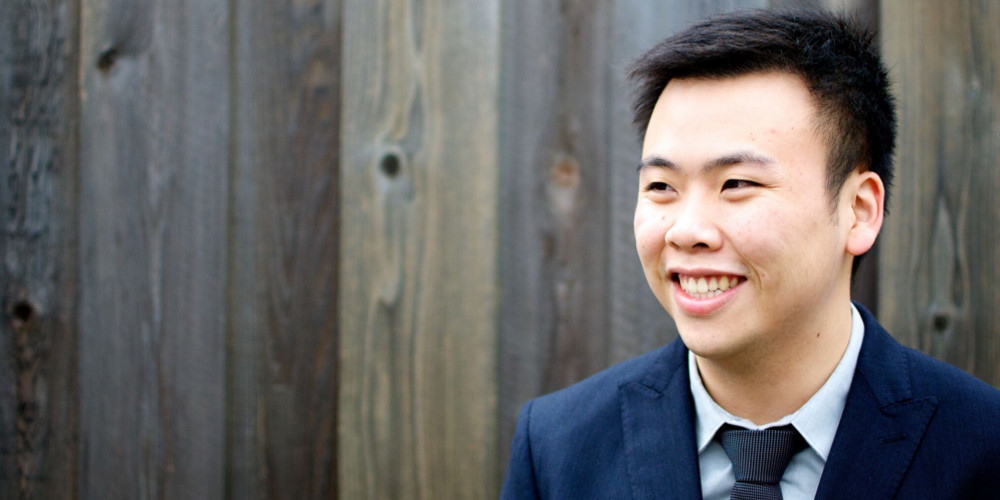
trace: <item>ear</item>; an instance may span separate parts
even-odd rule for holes
[[[849,204],[850,210],[848,221],[850,225],[846,243],[846,251],[855,256],[860,256],[869,250],[874,244],[883,223],[885,194],[884,185],[880,177],[874,172],[855,170],[845,183],[843,194],[847,198],[841,201]]]

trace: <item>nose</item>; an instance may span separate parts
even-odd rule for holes
[[[673,248],[686,251],[714,250],[720,247],[722,238],[710,205],[695,199],[690,199],[684,202],[680,203],[679,210],[673,223],[667,230],[665,236],[666,243]]]

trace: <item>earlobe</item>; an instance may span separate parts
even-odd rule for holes
[[[851,219],[851,225],[847,240],[847,251],[854,256],[860,256],[869,250],[874,244],[882,225],[884,214],[884,186],[880,177],[875,173],[868,171],[854,171],[847,182],[844,188],[850,188],[845,194],[850,195]]]

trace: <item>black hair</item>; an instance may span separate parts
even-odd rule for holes
[[[633,106],[635,124],[641,136],[645,134],[654,106],[668,83],[674,78],[725,78],[760,72],[783,71],[800,76],[806,83],[816,106],[819,128],[828,136],[827,189],[834,202],[849,174],[858,168],[879,174],[885,186],[885,204],[887,208],[893,174],[892,155],[895,143],[896,118],[888,75],[874,42],[874,34],[855,19],[817,10],[751,10],[721,14],[696,24],[658,44],[635,61],[628,70],[627,77],[636,84]]]

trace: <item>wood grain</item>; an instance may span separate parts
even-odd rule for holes
[[[996,283],[1000,277],[1000,234],[995,229],[1000,221],[1000,200],[994,195],[1000,179],[1000,36],[995,28],[1000,20],[1000,6],[991,1],[919,2],[884,1],[881,16],[885,20],[882,41],[888,64],[893,68],[900,115],[900,135],[893,209],[882,235],[879,301],[883,323],[903,342],[953,363],[1000,388],[1000,325],[997,305],[1000,299]]]
[[[253,499],[312,499],[337,498],[336,440],[338,360],[337,352],[338,182],[340,103],[340,1],[300,2],[244,1],[232,13],[234,25],[233,131],[228,265],[226,498]]]
[[[224,484],[226,243],[229,92],[227,2],[219,0],[185,3],[105,0],[84,3],[82,14],[81,43],[82,105],[81,109],[80,232],[81,259],[79,337],[82,458],[79,479],[82,498],[221,498]]]
[[[341,498],[495,498],[498,493],[496,413],[497,193],[498,168],[497,139],[499,48],[499,12],[495,2],[474,0],[458,2],[389,0],[377,2],[345,1],[342,99],[340,324],[341,338],[339,462]]]
[[[607,195],[608,122],[606,112],[608,81],[606,71],[611,4],[599,2],[543,2],[517,2],[504,11],[501,125],[500,230],[500,399],[503,452],[501,460],[504,465],[518,410],[528,398],[568,385],[607,365],[608,310],[606,306],[609,202]]]
[[[76,430],[78,414],[75,358],[77,339],[73,321],[76,304],[76,227],[74,214],[77,188],[76,110],[78,106],[75,43],[78,34],[77,7],[71,2],[48,2],[17,0],[0,4],[0,179],[0,228],[0,359],[0,498],[73,498],[76,494],[75,469],[79,456]]]

